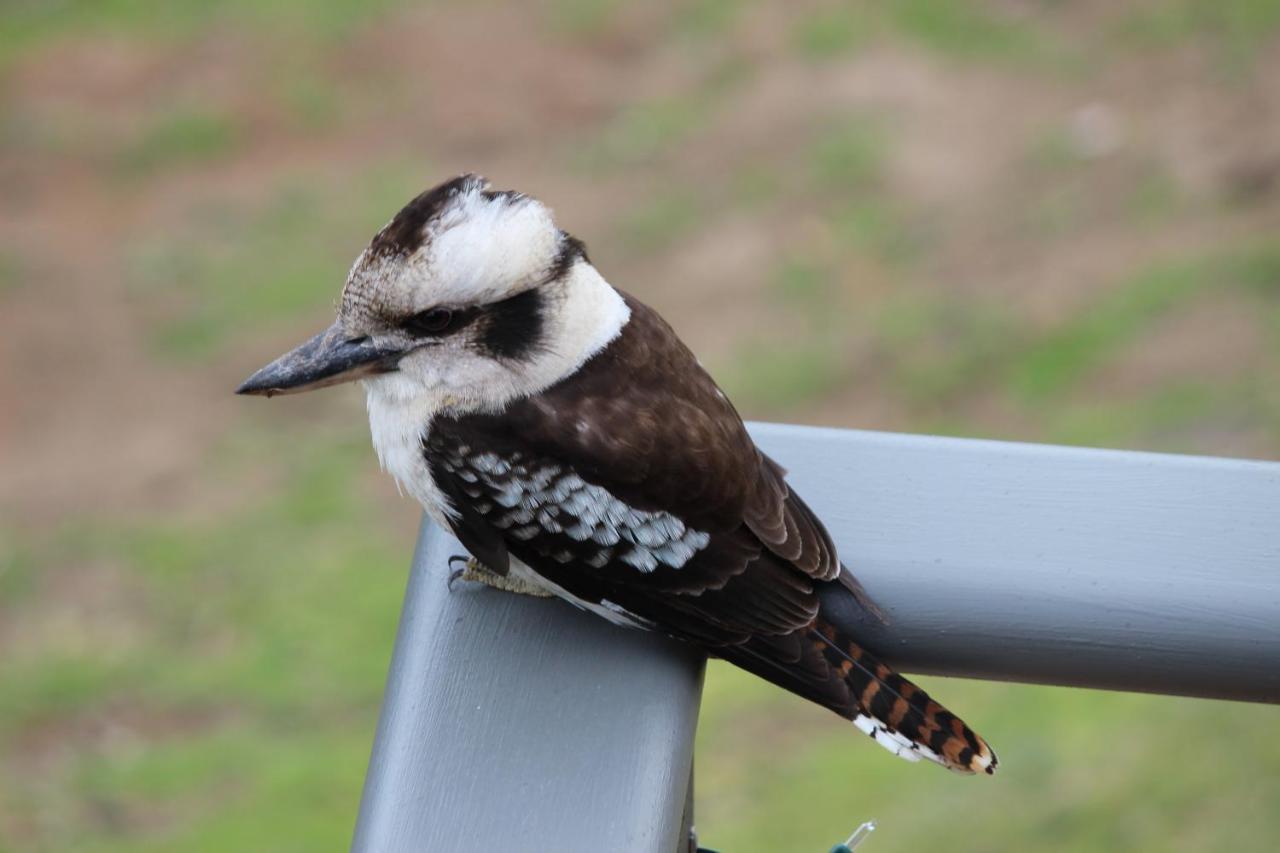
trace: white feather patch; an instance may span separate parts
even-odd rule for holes
[[[517,558],[512,557],[509,570],[511,574],[531,585],[545,590],[580,609],[599,615],[611,623],[624,627],[650,629],[654,625],[650,621],[631,613],[612,601],[603,600],[597,604],[588,602],[579,598],[532,569]]]
[[[870,715],[859,713],[853,720],[854,725],[861,731],[870,736],[880,745],[897,756],[912,762],[917,762],[923,757],[943,766],[948,766],[946,761],[926,746],[913,742],[900,733],[892,730]]]

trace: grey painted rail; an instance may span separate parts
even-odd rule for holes
[[[462,583],[449,594],[447,557],[466,552],[452,537],[425,521],[414,560],[352,849],[371,852],[420,851],[447,853],[605,853],[609,851],[675,851],[686,802],[704,659],[671,640],[620,628],[557,601],[516,596]]]
[[[913,672],[1280,703],[1280,463],[1141,453],[781,426],[760,426],[755,431],[759,444],[792,471],[789,479],[832,529],[842,556],[892,618],[887,629],[869,625],[864,639],[898,665]]]
[[[866,642],[908,671],[1280,703],[1280,464],[756,424],[752,430],[762,447],[792,471],[790,481],[830,526],[844,557],[891,616],[889,627],[867,625]],[[616,628],[562,604],[470,589],[446,594],[444,560],[461,549],[450,537],[425,524],[412,572],[353,847],[362,851],[675,851],[684,808],[701,677],[701,659],[665,639]]]

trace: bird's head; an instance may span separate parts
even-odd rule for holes
[[[515,192],[491,190],[486,179],[466,174],[432,188],[410,201],[372,240],[349,271],[334,325],[250,376],[236,392],[269,396],[300,392],[363,378],[371,393],[407,400],[429,397],[442,407],[494,410],[515,397],[536,392],[568,374],[615,335],[629,316],[624,300],[589,265],[582,243],[556,227],[549,209],[535,199]]]

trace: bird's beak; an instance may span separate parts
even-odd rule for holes
[[[376,345],[369,337],[350,339],[336,324],[257,371],[237,389],[235,393],[268,396],[296,393],[348,382],[366,376],[393,371],[400,357],[404,354],[403,350]]]

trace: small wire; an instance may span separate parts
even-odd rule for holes
[[[830,853],[851,853],[875,831],[876,827],[876,823],[873,819],[865,822],[858,827],[843,844],[838,844],[831,849]]]

